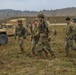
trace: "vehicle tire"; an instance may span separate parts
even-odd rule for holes
[[[8,36],[5,34],[0,34],[0,43],[1,45],[6,44],[7,44],[8,40]]]

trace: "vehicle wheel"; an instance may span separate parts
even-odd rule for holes
[[[6,44],[7,44],[8,40],[8,36],[5,34],[0,34],[0,43],[1,45]]]

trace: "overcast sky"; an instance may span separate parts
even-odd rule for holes
[[[76,0],[0,0],[0,9],[9,9],[22,10],[28,10],[33,11],[31,10],[37,11],[44,10],[44,9],[48,10],[53,9],[57,9],[69,7],[76,7]]]

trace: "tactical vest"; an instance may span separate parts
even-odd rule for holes
[[[72,26],[68,26],[67,29],[67,34],[71,34],[73,31],[73,27]]]
[[[25,28],[22,26],[18,26],[17,29],[17,35],[20,36],[21,36],[25,35]]]
[[[45,21],[41,21],[39,24],[39,28],[40,34],[42,33],[46,35],[47,37],[48,35],[48,31],[49,33],[48,27],[46,25]]]

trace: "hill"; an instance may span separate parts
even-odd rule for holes
[[[66,8],[53,10],[49,10],[37,11],[26,11],[16,10],[8,9],[4,9],[0,10],[0,19],[7,19],[13,17],[23,17],[28,16],[29,17],[33,16],[37,16],[38,13],[43,13],[47,16],[76,16],[76,7],[72,7],[70,8]]]

